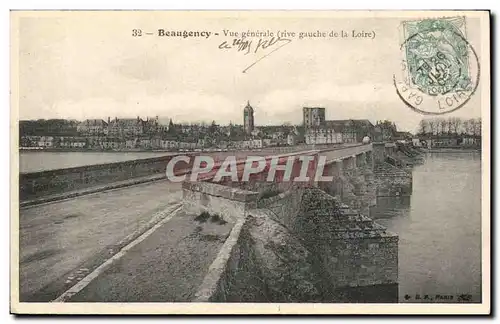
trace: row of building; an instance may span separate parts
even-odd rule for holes
[[[477,148],[481,146],[481,137],[473,135],[465,134],[459,134],[455,135],[446,135],[432,138],[430,137],[416,137],[412,139],[413,146],[431,148],[448,148],[471,147],[477,147]]]
[[[118,136],[123,137],[132,135],[135,136],[146,134],[153,134],[164,130],[168,131],[168,125],[164,125],[160,124],[158,116],[154,118],[147,117],[145,121],[138,116],[137,118],[131,118],[119,119],[116,117],[112,119],[108,117],[107,122],[101,119],[88,119],[82,122],[77,125],[77,133],[84,135],[95,135]]]
[[[326,109],[322,107],[303,107],[303,123],[305,130],[304,135],[306,144],[327,144],[350,143],[361,143],[364,138],[374,139],[376,136],[378,140],[382,140],[382,135],[383,131],[381,126],[376,127],[368,119],[355,120],[357,119],[341,120],[326,120]]]
[[[161,124],[158,116],[144,120],[140,117],[120,119],[107,117],[107,121],[100,119],[89,119],[76,124],[76,131],[74,136],[59,136],[55,135],[47,136],[21,135],[21,147],[65,148],[112,149],[164,149],[168,150],[183,149],[199,149],[208,147],[241,149],[274,146],[293,145],[301,143],[310,144],[327,144],[360,143],[367,138],[377,141],[389,140],[395,137],[398,133],[394,124],[389,122],[381,122],[374,125],[367,119],[331,120],[326,120],[326,109],[322,107],[303,107],[303,124],[299,126],[255,126],[254,110],[249,101],[243,109],[243,126],[234,125],[220,126],[215,124],[193,125],[182,124],[174,125],[171,119],[168,125]],[[40,134],[36,132],[31,134]]]
[[[269,139],[252,139],[232,141],[219,141],[213,145],[207,145],[206,141],[202,139],[195,141],[188,142],[171,139],[163,139],[157,136],[153,137],[140,137],[127,139],[120,137],[98,137],[94,136],[86,137],[70,136],[66,137],[54,136],[23,136],[21,139],[21,148],[65,149],[85,149],[108,150],[168,150],[172,151],[179,150],[191,150],[211,148],[224,149],[256,149],[266,147],[286,145],[296,145],[295,138],[293,135],[289,135],[286,142]]]

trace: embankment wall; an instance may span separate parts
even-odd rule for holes
[[[233,230],[199,290],[196,301],[226,302],[231,301],[277,301],[272,298],[286,298],[272,293],[286,289],[287,284],[276,279],[279,275],[292,274],[288,280],[297,280],[297,284],[306,282],[307,298],[319,298],[323,301],[336,302],[394,302],[398,300],[398,237],[367,217],[351,210],[343,203],[319,189],[307,188],[296,188],[267,199],[259,199],[254,203],[255,193],[241,191],[242,196],[249,194],[249,198],[236,197],[236,205],[242,200],[252,201],[251,205],[247,204],[245,208],[231,211],[240,215]],[[235,201],[235,193],[230,197],[224,192],[236,190],[219,184],[211,184],[205,188],[213,196],[227,196],[222,199]],[[287,298],[301,298],[299,290],[290,289]],[[258,229],[247,220],[260,215]],[[311,282],[321,283],[311,288]],[[284,264],[279,260],[288,260]],[[256,246],[255,240],[261,241]],[[265,231],[271,231],[266,236]]]
[[[128,161],[69,168],[28,173],[20,173],[19,178],[19,186],[20,200],[22,201],[70,191],[88,188],[131,179],[140,177],[165,174],[167,163],[175,156],[166,156]],[[193,162],[187,163],[180,161],[175,166],[175,172],[180,173],[190,167]]]

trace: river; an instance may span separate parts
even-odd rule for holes
[[[19,172],[33,172],[81,166],[105,163],[109,163],[153,157],[169,155],[176,153],[162,152],[38,152],[25,152],[21,151],[19,155]]]
[[[28,172],[33,172],[98,164],[116,162],[177,154],[181,153],[144,151],[140,152],[93,152],[89,151],[77,152],[59,152],[37,151],[20,151],[19,158],[19,171],[23,173]],[[284,154],[293,152],[313,150],[314,146],[298,145],[296,146],[272,147],[249,150],[239,150],[235,151],[231,150],[214,154],[212,149],[209,154],[216,160],[224,158],[229,155],[234,155],[238,159],[243,158],[249,155],[269,155]],[[346,144],[341,147],[348,147],[353,145]]]
[[[396,198],[380,202],[384,207],[372,216],[378,222],[399,235],[399,293],[401,302],[420,302],[416,299],[419,294],[422,302],[425,295],[435,300],[435,295],[453,295],[455,303],[458,295],[470,294],[474,302],[481,302],[481,166],[480,153],[472,152],[468,153],[428,153],[424,163],[413,168],[413,192],[410,200],[402,201]]]

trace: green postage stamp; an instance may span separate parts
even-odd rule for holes
[[[459,16],[458,17],[423,19],[425,20],[403,21],[402,26],[402,42],[401,49],[403,61],[401,74],[396,85],[400,98],[413,109],[425,114],[441,114],[451,112],[463,106],[475,91],[479,80],[479,65],[476,53],[466,38],[466,22],[465,17]]]

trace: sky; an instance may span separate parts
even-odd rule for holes
[[[208,122],[215,120],[221,124],[243,124],[243,109],[248,100],[254,108],[256,126],[288,123],[299,124],[302,120],[302,107],[317,106],[326,107],[326,119],[368,119],[373,122],[388,119],[397,123],[399,129],[413,131],[424,116],[406,107],[398,97],[392,83],[393,75],[401,63],[399,47],[401,18],[361,17],[308,17],[291,15],[226,13],[224,18],[214,13],[198,14],[154,12],[57,12],[33,14],[29,17],[19,18],[18,31],[19,58],[18,89],[20,119],[59,118],[77,119],[118,117],[127,118],[159,116],[163,121],[171,118],[176,122]],[[304,39],[292,38],[291,42],[267,56],[242,74],[245,68],[278,46],[247,54],[234,48],[221,50],[218,46],[224,41],[232,42],[234,37],[224,36],[224,30],[239,31],[266,31],[313,32],[318,31],[375,32],[375,38],[308,38]],[[449,115],[468,118],[480,117],[480,88],[464,107]],[[209,31],[213,34],[208,38],[156,37],[157,29],[177,31]],[[479,22],[475,19],[468,19],[467,34],[471,43],[479,49]],[[143,37],[132,37],[132,29],[142,29]],[[251,38],[253,51],[259,38]],[[156,35],[144,35],[149,31]]]

